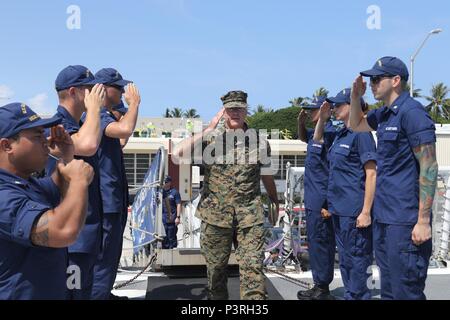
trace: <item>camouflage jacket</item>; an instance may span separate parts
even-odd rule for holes
[[[204,186],[202,197],[197,209],[196,216],[207,223],[224,228],[231,228],[234,223],[242,227],[248,227],[264,223],[264,215],[261,198],[260,182],[261,168],[270,169],[270,148],[266,139],[262,139],[252,129],[251,131],[256,134],[245,137],[250,131],[246,131],[242,136],[243,130],[237,130],[207,137],[203,145]]]

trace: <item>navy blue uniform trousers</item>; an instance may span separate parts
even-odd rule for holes
[[[94,282],[92,292],[92,299],[101,300],[108,300],[110,297],[111,291],[113,287],[119,265],[123,241],[124,221],[125,214],[115,213],[108,213],[103,215],[103,251],[98,257],[97,261],[94,268]]]
[[[320,211],[307,210],[306,211],[306,223],[310,264],[312,272],[314,284],[322,286],[327,286],[332,282],[334,274],[334,264],[336,247],[333,223],[332,218],[326,219],[322,218]]]
[[[385,224],[374,221],[373,225],[375,254],[376,262],[380,270],[381,299],[408,300],[422,300],[426,298],[423,292],[425,287],[425,283],[430,257],[432,253],[432,239],[416,247],[412,241],[412,231],[415,225],[399,225]]]
[[[335,230],[337,249],[338,247],[339,261],[341,274],[345,289],[344,299],[349,300],[366,300],[371,299],[371,293],[368,284],[369,272],[371,272],[371,266],[373,261],[372,230],[372,226],[365,228],[356,228],[356,217],[333,215],[333,222]]]

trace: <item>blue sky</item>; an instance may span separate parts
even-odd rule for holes
[[[84,0],[32,1],[16,0],[0,2],[0,38],[2,42],[0,65],[0,104],[10,101],[25,101],[40,112],[53,113],[57,104],[54,81],[59,71],[69,64],[84,64],[94,72],[103,67],[116,67],[126,78],[136,82],[142,93],[141,116],[162,116],[166,107],[196,108],[204,120],[209,120],[220,107],[220,96],[230,90],[242,89],[248,93],[251,107],[261,104],[275,109],[287,106],[290,99],[299,96],[311,96],[318,87],[325,86],[332,94],[350,85],[359,71],[370,68],[378,57],[389,55],[399,56],[409,65],[409,58],[430,30],[440,27],[444,30],[441,34],[431,37],[417,59],[415,66],[415,85],[428,94],[432,84],[443,82],[450,86],[450,1],[428,1],[424,2],[371,0],[345,1],[304,1],[208,0],[88,1]],[[72,4],[81,7],[81,30],[70,30],[66,27],[67,7]],[[369,5],[378,5],[381,11],[381,30],[369,30],[365,24],[369,16],[366,11]],[[369,102],[374,100],[369,92]]]

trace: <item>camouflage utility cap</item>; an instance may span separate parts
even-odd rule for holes
[[[231,91],[221,97],[221,99],[225,108],[247,108],[247,93],[246,93],[242,91]]]

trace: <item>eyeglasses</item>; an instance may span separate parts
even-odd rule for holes
[[[378,84],[382,80],[388,78],[392,79],[396,76],[390,75],[379,75],[381,76],[376,76],[370,77],[370,83],[373,84]]]

